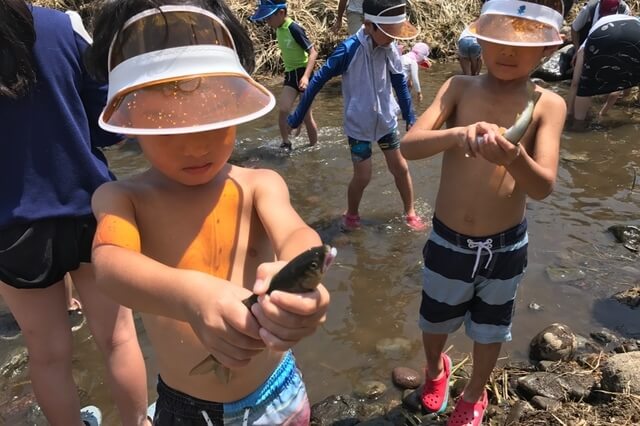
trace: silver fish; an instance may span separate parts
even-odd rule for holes
[[[277,290],[293,293],[302,293],[314,290],[320,282],[324,273],[335,259],[337,252],[336,248],[326,245],[314,247],[302,253],[293,259],[272,277],[267,294]],[[213,355],[209,355],[190,370],[189,375],[200,375],[209,373],[213,371],[221,382],[228,383],[230,379],[230,369],[221,365]],[[257,302],[258,296],[254,294],[242,301],[248,309]]]
[[[531,123],[535,106],[541,96],[541,92],[534,91],[529,99],[525,108],[521,113],[517,115],[515,123],[503,133],[503,136],[513,144],[517,146]]]

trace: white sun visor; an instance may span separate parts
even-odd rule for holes
[[[112,43],[109,55],[109,87],[107,104],[99,120],[100,126],[109,131],[127,134],[170,134],[199,132],[232,126],[253,120],[269,112],[275,104],[274,95],[250,77],[239,61],[231,35],[221,20],[210,12],[193,6],[162,6],[138,14],[127,21]]]
[[[561,45],[563,43],[560,32],[563,21],[562,14],[550,7],[540,4],[525,1],[513,0],[491,0],[484,3],[480,17],[467,28],[472,35],[480,39],[499,44],[528,47]]]

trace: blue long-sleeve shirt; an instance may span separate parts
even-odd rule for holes
[[[82,54],[89,44],[76,22],[74,27],[69,16],[61,12],[33,6],[36,41],[33,50],[37,81],[28,94],[17,100],[0,97],[0,228],[50,217],[75,217],[91,213],[90,200],[95,189],[104,182],[113,180],[103,155],[97,148],[115,144],[121,137],[102,131],[97,124],[97,119],[106,101],[106,86],[98,84],[87,74],[82,62]]]
[[[398,109],[401,110],[403,118],[410,124],[415,123],[415,115],[413,111],[411,97],[403,74],[400,56],[394,45],[373,47],[370,37],[361,28],[356,34],[339,44],[328,58],[324,66],[315,74],[304,92],[296,109],[288,118],[288,124],[294,128],[299,127],[319,90],[333,77],[342,75],[342,90],[344,102],[344,129],[347,136],[360,140],[377,141],[397,126]],[[398,99],[397,103],[391,92],[392,87]]]

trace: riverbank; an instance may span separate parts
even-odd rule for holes
[[[443,61],[455,57],[457,40],[463,29],[479,15],[481,0],[407,0],[409,19],[418,29],[420,34],[416,40],[426,42],[431,48],[431,57]],[[319,52],[319,62],[323,61],[333,49],[337,43],[348,36],[345,21],[340,32],[336,34],[332,30],[332,26],[335,21],[339,0],[288,0],[288,14],[304,27],[309,38],[315,45]],[[256,0],[228,0],[227,2],[238,18],[244,24],[254,44],[256,51],[256,66],[255,73],[261,75],[279,74],[283,69],[273,30],[265,24],[253,24],[249,19],[256,7]],[[92,16],[99,2],[94,0],[37,0],[33,3],[63,10],[71,9],[79,11],[83,17],[87,27],[91,28]],[[584,1],[577,1],[568,15],[567,24],[569,24],[583,5]],[[640,0],[626,0],[633,11],[640,12]]]

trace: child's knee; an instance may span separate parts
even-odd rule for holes
[[[132,342],[137,343],[137,337],[135,327],[132,320],[131,321],[118,319],[112,327],[107,323],[92,327],[92,333],[96,343],[101,350],[102,351],[108,353],[119,347],[132,343]]]

